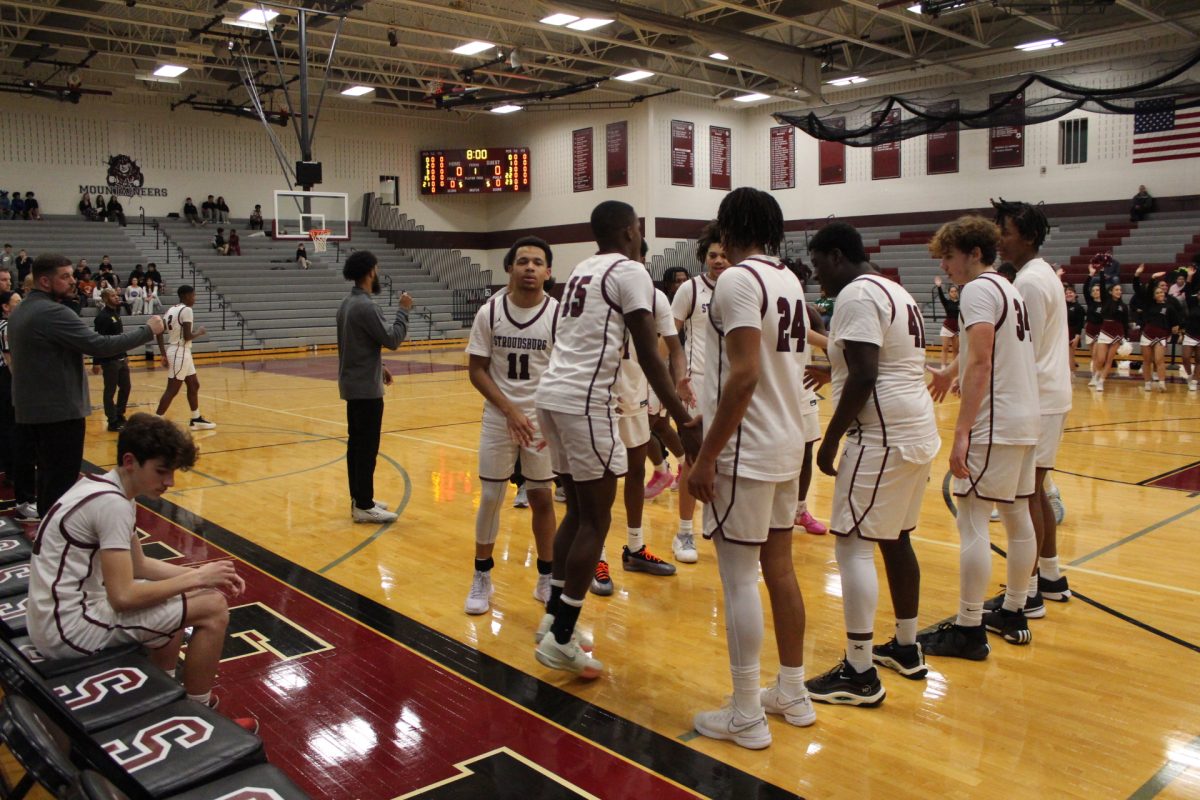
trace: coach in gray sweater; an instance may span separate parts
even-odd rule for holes
[[[394,521],[397,515],[375,500],[373,478],[379,448],[384,402],[384,386],[392,384],[392,375],[382,366],[381,348],[396,349],[405,339],[412,298],[407,292],[401,292],[395,318],[390,327],[372,297],[380,292],[376,258],[370,251],[356,251],[347,258],[343,268],[343,276],[356,284],[343,301],[337,314],[338,382],[340,395],[347,403],[347,465],[353,522],[384,523]]]
[[[104,336],[92,331],[74,311],[60,302],[75,289],[70,259],[49,253],[38,257],[33,264],[34,291],[11,316],[8,329],[12,354],[13,400],[17,424],[26,426],[36,454],[38,507],[40,517],[77,481],[83,455],[85,419],[91,411],[83,356],[103,357],[116,355],[148,342],[164,329],[160,316],[150,317],[148,325],[117,336]]]

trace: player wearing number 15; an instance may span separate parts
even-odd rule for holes
[[[534,597],[543,604],[549,599],[555,518],[550,454],[537,423],[534,399],[538,384],[550,361],[558,318],[558,302],[543,291],[552,268],[552,250],[544,240],[530,236],[515,241],[502,262],[509,277],[508,285],[481,306],[474,319],[468,346],[470,381],[485,399],[479,447],[480,502],[476,517],[474,575],[465,606],[467,614],[482,614],[489,611],[492,586],[493,553],[507,484],[519,457],[532,515],[538,574]]]

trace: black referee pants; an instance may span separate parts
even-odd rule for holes
[[[127,357],[123,357],[102,363],[101,368],[103,376],[103,402],[106,418],[110,426],[124,420],[131,388],[130,373]]]
[[[374,507],[374,487],[373,478],[379,449],[384,402],[382,398],[347,400],[347,453],[346,457],[349,491],[356,507],[364,511]]]

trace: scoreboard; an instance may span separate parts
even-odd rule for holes
[[[422,195],[530,192],[530,152],[528,148],[516,148],[482,148],[433,150],[421,151],[421,184],[420,191]]]

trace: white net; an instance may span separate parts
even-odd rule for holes
[[[331,234],[331,229],[311,229],[310,236],[313,243],[314,253],[322,253],[326,252],[328,240]]]

